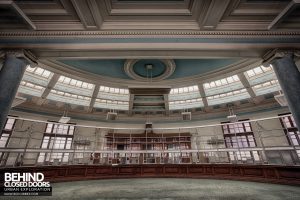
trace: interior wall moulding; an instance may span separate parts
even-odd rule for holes
[[[151,80],[155,81],[159,81],[167,78],[173,74],[175,70],[176,66],[176,65],[173,59],[154,59],[150,60],[146,59],[147,60],[141,59],[129,59],[125,61],[124,66],[124,70],[126,74],[130,77],[135,80],[142,81],[148,81],[151,76]],[[147,65],[151,65],[151,69],[146,69],[146,66],[142,66],[143,64]],[[156,71],[158,72],[154,74],[151,72],[154,72]],[[149,75],[148,73],[149,70]]]
[[[6,31],[4,32],[0,32],[0,37],[21,37],[25,36],[30,37],[30,36],[35,37],[37,36],[42,37],[49,37],[54,36],[52,37],[75,36],[91,37],[108,36],[137,36],[141,35],[142,36],[172,36],[172,35],[177,36],[181,36],[179,35],[186,36],[184,35],[193,36],[191,35],[198,36],[247,36],[251,37],[260,36],[300,36],[300,31],[37,31],[39,32],[33,31]]]

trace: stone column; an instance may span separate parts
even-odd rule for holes
[[[300,73],[293,59],[293,54],[287,54],[283,56],[284,57],[274,59],[271,64],[272,64],[280,85],[287,101],[291,112],[295,120],[295,122],[298,128],[300,128]]]
[[[0,131],[2,131],[4,127],[5,122],[16,94],[20,83],[22,79],[26,66],[26,62],[24,59],[20,58],[17,57],[17,54],[11,53],[7,53],[5,56],[5,60],[2,68],[0,72]]]

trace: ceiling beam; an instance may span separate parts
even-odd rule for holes
[[[205,111],[208,107],[208,103],[205,92],[204,88],[202,83],[197,85],[199,86],[198,87],[200,95],[202,99],[204,106]]]
[[[215,29],[218,24],[222,18],[230,2],[230,0],[221,0],[223,1],[216,0],[212,0],[204,18],[200,25],[200,28],[203,29]]]
[[[162,95],[164,96],[165,110],[165,114],[168,116],[170,112],[169,107],[169,95],[167,94]]]
[[[130,117],[133,113],[133,108],[134,98],[134,94],[130,94],[129,101],[129,110],[128,114]]]
[[[276,17],[268,26],[268,30],[270,30],[276,28],[276,26],[278,26],[281,21],[282,21],[293,11],[300,5],[300,0],[292,0]]]
[[[245,73],[239,73],[237,74],[240,80],[244,87],[247,91],[249,94],[251,98],[249,101],[250,102],[256,104],[257,104],[261,101],[258,97],[257,99],[257,96],[251,86],[248,80],[244,74]]]
[[[38,44],[29,42],[21,41],[15,40],[14,42],[3,40],[0,44],[0,48],[19,48],[35,50],[41,50],[62,51],[82,52],[87,51],[116,51],[114,52],[123,51],[128,51],[131,55],[131,51],[137,51],[141,54],[145,51],[152,51],[156,50],[165,52],[164,54],[167,56],[171,55],[173,51],[181,51],[181,53],[188,51],[208,52],[213,57],[222,57],[222,55],[218,56],[216,52],[227,52],[232,51],[236,57],[243,57],[244,52],[246,53],[265,52],[269,49],[273,49],[278,48],[278,49],[287,48],[299,48],[299,37],[293,37],[293,43],[291,37],[287,40],[291,40],[285,43],[267,42],[240,43],[208,43],[186,42],[182,43],[174,42],[160,43],[152,42],[154,43],[140,42],[135,43],[115,42],[102,42],[76,43],[47,43],[43,42]],[[263,53],[259,55],[261,57]]]
[[[95,8],[90,9],[91,7],[89,6],[96,6],[98,5],[94,4],[96,2],[91,1],[75,0],[71,0],[72,3],[76,11],[79,18],[86,29],[97,29],[98,27],[92,13],[97,9],[97,7]]]
[[[90,104],[88,110],[88,112],[92,112],[95,102],[99,93],[100,85],[95,85],[93,93],[91,99]]]
[[[25,98],[20,96],[16,96],[14,100],[13,101],[12,105],[11,106],[12,108],[17,106],[23,103],[28,99]]]
[[[136,59],[140,58],[149,59],[153,58],[157,59],[164,58],[168,58],[172,59],[177,58],[192,58],[190,59],[208,58],[258,58],[265,54],[265,49],[259,50],[225,50],[227,51],[221,50],[216,50],[212,51],[206,50],[187,50],[189,49],[181,50],[170,50],[166,51],[157,49],[158,50],[145,50],[141,51],[135,50],[116,50],[118,51],[113,50],[97,51],[90,50],[84,51],[82,49],[79,51],[73,51],[59,50],[55,51],[51,50],[36,50],[35,53],[40,59],[102,59]]]
[[[77,20],[78,16],[75,10],[73,5],[70,0],[60,0],[60,2],[62,5],[64,9],[67,13],[68,14],[76,18]]]
[[[99,30],[100,28],[101,30],[101,27],[103,23],[103,21],[104,21],[102,16],[100,12],[100,10],[97,4],[96,0],[88,0],[88,2],[87,2],[91,11],[93,17],[96,24]]]
[[[46,98],[49,94],[56,84],[60,76],[60,74],[54,74],[50,80],[41,97],[41,98],[46,99]]]
[[[36,26],[35,25],[27,16],[21,9],[20,7],[11,0],[3,0],[5,1],[0,1],[0,7],[5,6],[12,8],[18,16],[22,18],[29,28],[33,30],[36,30]]]

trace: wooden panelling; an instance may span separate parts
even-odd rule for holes
[[[147,165],[121,165],[111,166],[109,165],[105,166],[101,165],[61,166],[27,167],[11,168],[4,168],[0,169],[0,173],[1,175],[6,172],[43,172],[47,181],[53,182],[70,181],[94,179],[121,178],[132,178],[155,177],[172,177],[195,178],[206,178],[223,179],[242,180],[264,182],[300,185],[300,166],[288,166],[254,165],[237,165],[207,164],[199,165],[201,164],[162,165],[151,164]]]
[[[189,171],[190,174],[203,174],[203,172],[204,172],[202,167],[194,166],[196,167],[190,167],[188,171]]]
[[[98,174],[101,174],[108,175],[112,174],[112,168],[100,168],[95,170],[97,171],[94,173]]]
[[[284,178],[299,179],[300,179],[300,173],[299,169],[289,168],[284,168],[280,170],[279,169],[279,173],[280,177]]]
[[[142,170],[144,174],[150,174],[148,173],[152,174],[155,174],[155,168],[153,167],[144,167],[146,168],[142,168],[144,169]]]
[[[127,167],[125,168],[120,168],[119,171],[120,174],[135,174],[135,168],[133,167]]]
[[[265,169],[265,176],[268,178],[276,178],[277,176],[275,170],[269,169]]]
[[[244,176],[263,176],[263,169],[257,168],[245,168],[244,171]]]
[[[226,174],[230,175],[230,168],[218,167],[216,167],[214,171],[215,174]]]
[[[172,173],[170,174],[174,173],[178,174],[179,172],[179,167],[173,166],[175,167],[166,167],[165,170],[166,175],[167,174]]]
[[[71,176],[84,176],[86,171],[86,168],[76,168],[78,169],[75,168],[73,169],[69,169],[68,171],[68,175]]]

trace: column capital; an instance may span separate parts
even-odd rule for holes
[[[271,63],[272,61],[276,59],[285,57],[286,56],[293,56],[300,57],[300,49],[272,49],[274,50],[269,50],[263,57],[263,64],[267,63]]]
[[[16,57],[17,58],[24,60],[24,62],[32,67],[36,67],[38,64],[36,56],[34,54],[27,50],[21,49],[4,49],[0,51],[0,57],[4,57],[8,55],[11,55]]]

